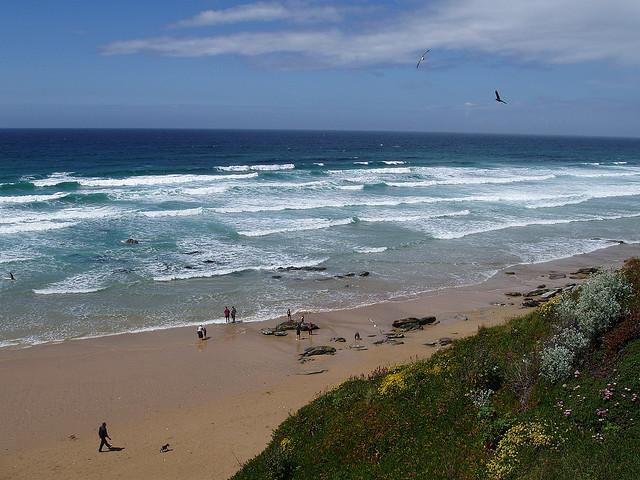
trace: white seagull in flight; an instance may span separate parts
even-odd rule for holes
[[[416,67],[418,69],[421,63],[421,62],[425,60],[425,56],[429,53],[431,49],[427,49],[422,55],[418,61]]]

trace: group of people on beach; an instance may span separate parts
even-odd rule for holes
[[[231,324],[236,322],[236,317],[237,311],[235,306],[232,306],[230,310],[226,305],[224,311],[225,323],[229,323],[231,320]]]
[[[296,322],[296,340],[300,340],[301,332],[304,326],[306,326],[310,337],[313,333],[314,326],[312,322],[305,322],[305,318],[302,314],[298,322]],[[287,317],[289,322],[293,322],[291,311],[289,308],[287,311]]]
[[[235,306],[232,306],[230,310],[228,306],[225,306],[224,311],[225,323],[236,323],[237,310]],[[197,327],[196,334],[200,340],[206,340],[208,339],[207,335],[207,331],[205,326],[201,324]]]

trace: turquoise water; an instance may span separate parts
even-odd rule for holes
[[[66,130],[0,130],[0,270],[5,278],[11,270],[17,279],[0,281],[0,345],[29,344],[206,322],[220,322],[224,305],[236,305],[240,318],[250,321],[282,315],[286,308],[316,310],[358,305],[437,288],[481,281],[503,266],[524,262],[538,262],[590,251],[609,245],[609,240],[640,241],[640,140],[398,133],[224,131]],[[368,277],[344,275],[369,270]],[[318,267],[278,271],[279,267]],[[135,246],[124,243],[130,237],[140,241]]]

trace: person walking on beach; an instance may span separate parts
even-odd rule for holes
[[[359,342],[361,339],[360,333],[359,332],[355,332],[354,340],[355,342]]]
[[[225,320],[226,323],[229,323],[230,311],[228,307],[229,306],[225,306],[224,312]]]
[[[296,340],[298,341],[300,340],[301,326],[301,322],[300,322],[296,324]]]
[[[235,306],[232,306],[230,314],[231,314],[231,318],[233,323],[235,323],[236,319],[236,317],[237,311]]]
[[[200,340],[202,340],[204,339],[203,326],[201,325],[200,324],[197,328],[197,335]]]
[[[102,452],[102,448],[106,445],[106,447],[111,451],[112,447],[107,441],[107,439],[111,440],[110,436],[108,434],[106,423],[107,422],[103,422],[101,426],[99,428],[98,433],[99,437],[101,440],[98,452]]]
[[[287,314],[288,322],[292,322],[292,318],[291,311],[290,309],[287,309]]]

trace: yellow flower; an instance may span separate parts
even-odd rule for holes
[[[523,422],[515,425],[509,429],[499,443],[492,460],[487,463],[486,467],[490,477],[495,480],[501,480],[511,474],[518,465],[520,460],[519,455],[523,447],[554,447],[558,442],[549,431],[550,429],[541,423],[535,422]]]
[[[282,439],[280,443],[280,450],[283,452],[285,452],[291,449],[292,445],[291,446],[292,443],[290,439],[286,437]]]
[[[541,316],[546,319],[550,317],[553,314],[555,306],[563,297],[563,295],[558,295],[545,303],[539,307],[538,306],[538,311]]]
[[[405,377],[403,372],[398,372],[396,373],[391,373],[385,376],[378,389],[378,393],[383,396],[394,393],[400,392],[406,389],[407,385],[406,384]]]

